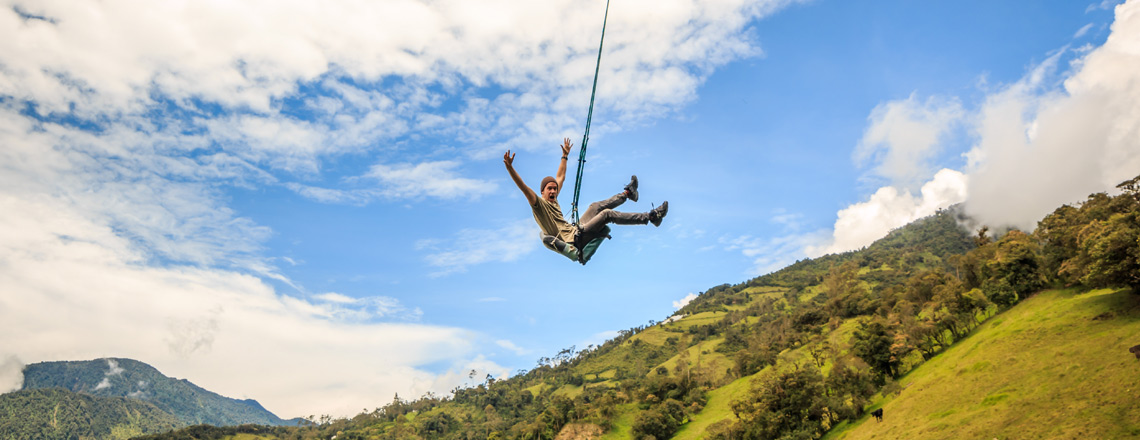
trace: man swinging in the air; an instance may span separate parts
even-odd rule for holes
[[[628,200],[638,201],[637,180],[636,176],[632,176],[630,181],[621,192],[606,200],[592,203],[582,215],[578,227],[569,223],[564,219],[557,198],[564,183],[568,156],[572,146],[570,138],[565,138],[561,146],[562,156],[555,176],[543,178],[539,187],[541,197],[527,186],[513,167],[514,154],[508,149],[502,158],[511,177],[525,196],[534,216],[543,234],[542,239],[544,245],[575,261],[585,262],[580,259],[579,248],[583,243],[575,241],[581,237],[599,233],[610,223],[623,225],[634,224],[643,225],[649,223],[659,227],[668,209],[668,201],[664,202],[659,206],[646,213],[627,213],[612,210]]]

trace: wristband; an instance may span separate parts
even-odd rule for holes
[[[563,161],[564,160],[567,160],[568,158],[568,156],[562,156]]]

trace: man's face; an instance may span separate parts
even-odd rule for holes
[[[556,182],[550,182],[542,189],[542,196],[547,200],[552,202],[556,201],[556,197],[558,192],[558,186]]]

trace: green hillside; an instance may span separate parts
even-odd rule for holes
[[[124,439],[144,434],[168,431],[184,425],[173,416],[146,402],[120,397],[97,397],[56,388],[17,391],[0,395],[0,439],[10,440],[27,439],[54,440],[89,438],[106,439]]]
[[[825,438],[833,440],[888,439],[957,439],[1084,438],[1107,439],[1140,438],[1140,361],[1127,349],[1140,343],[1140,297],[1125,290],[1106,289],[1081,294],[1071,289],[1046,291],[1032,297],[978,328],[975,333],[899,380],[902,389],[872,403],[885,411],[882,423],[866,417],[851,426],[836,430]]]
[[[1126,399],[1135,389],[1135,361],[1127,351],[1136,332],[1136,293],[1140,287],[1140,192],[1124,185],[1120,195],[1095,194],[1080,204],[1064,206],[1042,220],[1034,232],[1006,231],[996,237],[984,227],[970,234],[960,226],[969,221],[953,208],[900,228],[865,249],[796,262],[785,269],[744,282],[711,287],[664,322],[624,330],[600,346],[566,348],[523,374],[456,390],[449,396],[428,395],[411,401],[399,398],[350,419],[324,418],[319,424],[268,434],[263,438],[442,439],[711,439],[924,438],[1120,438],[1136,434],[1136,402]],[[869,412],[880,407],[887,413],[884,422],[867,421]],[[184,431],[150,437],[156,439],[189,438]]]
[[[99,397],[122,397],[143,400],[176,417],[182,426],[201,424],[223,426],[247,424],[276,425],[296,425],[296,421],[285,421],[263,408],[257,401],[231,399],[204,389],[186,380],[173,379],[164,375],[150,365],[130,359],[110,358],[85,361],[32,363],[24,368],[24,390],[59,388]]]

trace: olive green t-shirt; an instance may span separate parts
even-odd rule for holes
[[[550,202],[540,196],[532,207],[533,215],[543,234],[555,236],[567,243],[573,243],[575,234],[575,227],[567,222],[564,218],[560,207],[557,202]]]

